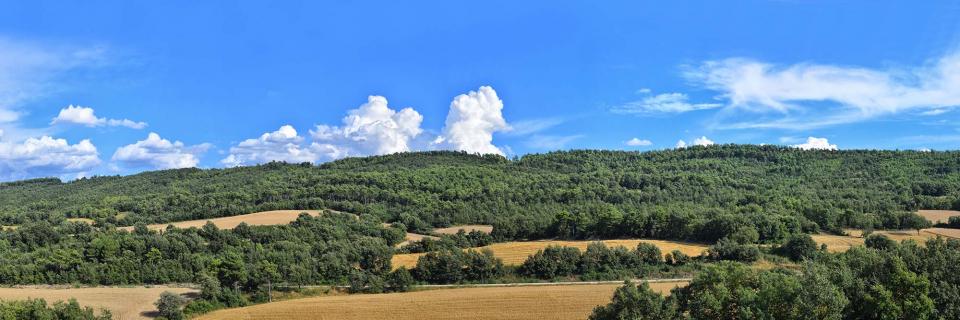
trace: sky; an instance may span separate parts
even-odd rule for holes
[[[0,1],[0,181],[42,177],[74,178],[186,167],[221,168],[277,161],[322,163],[340,158],[425,150],[456,150],[512,156],[570,149],[658,150],[714,144],[774,144],[809,149],[957,150],[960,145],[960,3],[954,1],[601,1],[366,1],[362,5],[344,1]]]

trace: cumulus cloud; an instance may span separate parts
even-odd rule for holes
[[[508,131],[509,127],[502,115],[503,104],[494,89],[488,86],[481,86],[478,91],[471,91],[466,94],[457,95],[451,103],[442,134],[433,143],[441,148],[466,151],[471,153],[492,154],[504,155],[502,151],[492,143],[494,133]]]
[[[714,141],[711,140],[704,136],[695,139],[693,143],[696,146],[707,146],[715,144]]]
[[[94,109],[87,107],[69,105],[69,106],[60,110],[59,115],[51,121],[51,125],[56,124],[74,124],[83,125],[88,127],[111,126],[121,126],[136,129],[143,129],[148,125],[144,122],[138,122],[127,119],[110,119],[97,117],[94,113]]]
[[[640,139],[635,137],[625,142],[626,145],[631,146],[648,146],[652,145],[652,141],[645,139]]]
[[[318,161],[319,157],[315,150],[322,150],[322,147],[312,145],[308,147],[301,146],[303,139],[291,125],[284,125],[275,131],[262,134],[259,138],[245,140],[230,149],[229,155],[220,162],[224,165],[231,167],[243,165],[250,165],[274,161],[283,161],[293,163]]]
[[[772,112],[778,116],[740,122],[725,127],[732,128],[767,128],[804,129],[862,121],[880,116],[910,111],[915,111],[932,115],[945,112],[960,105],[960,53],[952,53],[920,67],[905,70],[895,69],[877,69],[805,63],[785,66],[781,66],[749,59],[731,59],[707,62],[686,72],[687,78],[717,92],[728,102],[728,109],[764,113]]]
[[[631,102],[612,108],[612,111],[617,113],[638,114],[652,114],[675,113],[681,113],[700,110],[712,109],[722,107],[722,104],[714,103],[690,103],[686,94],[680,93],[664,93],[653,96],[650,96],[640,100]],[[642,93],[649,93],[649,88],[648,90]]]
[[[801,149],[806,150],[836,150],[838,149],[837,145],[829,143],[827,138],[808,137],[805,143],[794,145],[792,147]]]
[[[424,130],[419,127],[424,117],[412,108],[407,108],[397,111],[389,108],[387,99],[381,96],[369,96],[367,102],[356,109],[350,110],[346,117],[342,119],[343,125],[339,127],[323,125],[318,125],[310,133],[316,145],[312,146],[325,157],[333,159],[349,156],[379,155],[410,151],[410,142]]]
[[[685,148],[687,147],[687,143],[683,140],[681,139],[676,143],[675,148]]]
[[[43,136],[39,138],[29,138],[19,143],[0,141],[0,178],[7,180],[27,178],[41,176],[61,176],[70,175],[81,176],[101,163],[96,147],[88,140],[83,140],[75,144],[69,144],[67,140],[55,138],[48,136]]]
[[[111,159],[129,167],[150,167],[158,169],[166,169],[196,167],[199,162],[199,155],[207,151],[210,145],[204,144],[193,146],[185,146],[181,141],[171,141],[161,138],[158,134],[151,132],[145,140],[138,141],[135,143],[118,148]]]

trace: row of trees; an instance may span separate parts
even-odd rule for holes
[[[48,305],[46,301],[42,299],[30,299],[24,300],[0,301],[0,320],[19,320],[23,319],[40,320],[108,320],[112,319],[112,314],[107,310],[102,310],[95,312],[92,308],[80,306],[77,301],[72,299],[67,302],[57,302],[52,305]]]

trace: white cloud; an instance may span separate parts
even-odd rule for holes
[[[310,131],[312,137],[316,144],[315,148],[328,158],[333,159],[349,156],[379,155],[410,151],[410,145],[412,140],[423,131],[420,127],[423,117],[418,112],[411,108],[407,108],[397,111],[389,108],[387,99],[381,96],[368,96],[368,102],[355,109],[349,111],[347,116],[343,118],[341,127],[318,125],[315,130]]]
[[[635,137],[625,142],[626,145],[631,146],[648,146],[652,145],[652,141],[645,139],[640,139]]]
[[[60,110],[59,115],[51,121],[51,125],[58,124],[77,124],[89,127],[110,126],[121,126],[136,129],[143,129],[148,125],[144,122],[137,122],[127,119],[116,119],[98,118],[94,113],[94,109],[87,107],[69,105],[69,106]]]
[[[707,146],[715,144],[714,141],[711,140],[704,136],[695,139],[693,143],[696,146]]]
[[[7,180],[27,178],[42,176],[61,176],[70,175],[83,176],[88,171],[99,165],[100,161],[96,147],[88,140],[83,140],[78,143],[70,145],[65,139],[59,139],[48,136],[43,136],[39,138],[29,138],[19,143],[0,141],[0,178]]]
[[[309,162],[315,162],[319,160],[319,156],[313,151],[325,149],[315,144],[308,147],[300,146],[303,139],[291,125],[284,125],[276,131],[265,133],[256,139],[248,139],[231,148],[228,156],[220,162],[226,166],[250,165],[274,161],[283,161],[292,163]]]
[[[665,93],[647,97],[641,100],[627,103],[623,105],[612,108],[612,111],[617,113],[640,114],[684,113],[692,111],[712,109],[722,107],[722,104],[714,103],[690,103],[686,94],[680,93]]]
[[[151,132],[145,140],[137,141],[136,143],[124,146],[117,149],[112,158],[113,161],[120,162],[129,167],[150,167],[158,169],[166,169],[196,167],[199,162],[199,155],[207,151],[210,146],[209,144],[203,144],[195,146],[185,146],[181,141],[176,141],[172,142],[162,138],[157,134]]]
[[[695,69],[687,72],[687,77],[710,89],[718,91],[728,101],[730,110],[746,110],[759,113],[773,112],[780,116],[749,120],[730,125],[725,128],[768,128],[805,129],[863,121],[872,118],[912,110],[936,113],[960,106],[960,52],[945,56],[924,66],[906,70],[890,69],[876,69],[816,64],[800,64],[780,66],[748,59],[731,59],[707,62]]]
[[[473,153],[504,155],[501,150],[492,144],[493,133],[497,132],[508,131],[509,127],[502,115],[503,104],[492,87],[486,86],[481,86],[478,91],[473,91],[455,97],[451,104],[446,120],[442,135],[437,138],[434,143],[440,147],[446,149],[461,150]]]
[[[685,148],[687,147],[687,143],[683,140],[680,140],[676,143],[675,148]]]
[[[929,148],[920,148],[918,149],[917,150],[917,151],[922,152],[931,152],[933,151]]]
[[[792,147],[801,149],[806,150],[836,150],[838,149],[837,145],[829,143],[827,138],[808,137],[805,143],[794,145]]]
[[[920,115],[931,116],[940,115],[945,113],[949,111],[948,109],[942,108],[940,109],[933,109],[921,112]]]

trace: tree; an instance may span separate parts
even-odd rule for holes
[[[648,243],[644,243],[642,242],[637,245],[636,251],[637,255],[642,262],[648,264],[659,264],[663,262],[663,256],[659,248],[655,245]]]
[[[611,301],[608,305],[595,307],[589,318],[591,320],[620,320],[624,319],[639,320],[655,320],[668,319],[672,318],[674,314],[675,306],[670,303],[666,300],[658,293],[652,291],[646,282],[642,282],[639,286],[629,281],[625,281],[624,285],[616,290]]]
[[[809,234],[796,234],[789,237],[782,247],[780,249],[782,253],[792,260],[799,261],[814,257],[818,252],[816,243]]]
[[[181,320],[185,318],[181,307],[186,303],[186,299],[179,295],[165,290],[160,296],[160,298],[154,303],[157,308],[159,317],[169,320]]]
[[[394,270],[387,276],[387,289],[391,292],[404,292],[408,291],[415,281],[413,277],[406,267],[401,267]]]

